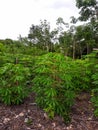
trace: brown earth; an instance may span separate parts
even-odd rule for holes
[[[70,124],[68,125],[66,125],[61,117],[57,116],[52,120],[48,119],[47,115],[43,110],[38,107],[34,101],[34,94],[30,95],[30,97],[29,97],[25,100],[23,104],[19,105],[7,106],[1,103],[0,104],[0,130],[98,130],[98,118],[95,118],[93,114],[93,109],[92,105],[90,101],[90,95],[86,93],[83,93],[76,99],[75,104],[72,108],[71,119],[72,119]]]

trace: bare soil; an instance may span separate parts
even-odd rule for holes
[[[95,118],[93,114],[93,110],[92,104],[90,101],[90,95],[87,93],[83,93],[76,98],[75,104],[72,108],[71,119],[72,119],[70,123],[71,124],[66,125],[61,117],[57,116],[53,117],[55,118],[51,120],[47,117],[47,114],[40,108],[39,108],[35,102],[34,98],[35,96],[36,95],[32,94],[26,99],[25,100],[23,104],[19,105],[15,105],[7,106],[2,103],[0,103],[0,130],[98,130],[98,118]]]

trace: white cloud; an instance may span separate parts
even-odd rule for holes
[[[48,20],[51,24],[53,27],[55,23],[57,18],[60,17],[64,18],[65,22],[67,21],[68,23],[69,18],[74,15],[75,16],[79,15],[78,14],[78,12],[75,6],[75,0],[0,0],[0,39],[10,38],[15,39],[21,34],[23,36],[27,36],[27,35],[29,31],[29,27],[30,29],[31,24],[39,24],[39,20],[42,19],[42,20],[44,19]]]

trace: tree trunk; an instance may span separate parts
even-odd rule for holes
[[[73,59],[75,59],[75,41],[73,41]]]

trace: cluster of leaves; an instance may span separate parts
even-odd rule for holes
[[[92,96],[91,100],[93,103],[95,107],[95,111],[94,112],[95,116],[98,116],[98,64],[96,65],[95,66],[95,72],[92,76],[93,81],[94,85],[94,88],[92,90]]]
[[[4,64],[0,69],[0,100],[4,102],[4,103],[8,105],[13,104],[20,104],[27,95],[28,97],[29,92],[29,88],[27,88],[26,84],[26,80],[28,80],[28,76],[30,75],[29,70],[29,69],[25,67],[25,69],[21,64],[17,64],[8,63]]]
[[[30,78],[33,78],[34,75],[30,73],[32,70],[34,65],[35,59],[35,57],[30,54],[36,55],[35,54],[38,50],[36,48],[32,48],[30,49],[28,45],[27,47],[21,43],[17,41],[17,43],[13,43],[8,40],[7,41],[8,45],[4,43],[0,43],[0,101],[1,101],[8,105],[13,104],[19,104],[24,101],[23,100],[23,99],[28,96],[29,92],[31,92],[30,87]],[[41,50],[38,54],[40,53],[41,55],[42,51]],[[26,50],[25,54],[24,55],[24,50]],[[3,41],[5,42],[7,40]]]
[[[91,100],[95,108],[94,112],[95,116],[98,116],[98,51],[94,51],[94,52],[84,57],[86,57],[85,61],[89,62],[88,63],[87,65],[89,65],[88,70],[89,70],[87,74],[85,75],[88,75],[90,79],[88,83],[89,83],[89,87],[88,90],[90,90],[91,96]]]
[[[90,63],[88,59],[84,59],[86,60],[76,60],[75,62],[75,66],[71,68],[73,73],[74,73],[73,78],[73,82],[75,86],[75,91],[79,92],[84,91],[90,92],[92,88],[92,82],[91,84],[92,78],[92,73],[93,71],[92,66],[93,66],[91,62]]]
[[[69,114],[70,108],[72,105],[74,100],[75,94],[75,93],[73,90],[72,76],[70,73],[70,58],[66,58],[62,55],[54,53],[49,53],[40,57],[39,58],[36,64],[36,67],[34,71],[35,72],[35,76],[33,80],[33,84],[34,84],[32,88],[33,90],[36,94],[36,101],[40,107],[41,107],[48,113],[49,117],[53,118],[55,114],[61,115],[66,121],[66,122],[69,121]]]
[[[41,107],[48,113],[49,117],[53,118],[55,114],[57,114],[61,116],[65,119],[65,122],[68,122],[70,118],[69,117],[70,113],[70,109],[74,102],[75,96],[80,93],[84,91],[91,93],[92,91],[95,96],[93,96],[92,101],[94,102],[95,106],[98,106],[98,101],[96,96],[96,92],[98,95],[98,88],[96,89],[93,88],[93,82],[94,80],[94,84],[98,84],[98,75],[97,73],[98,71],[95,70],[94,66],[96,63],[96,61],[95,54],[88,55],[86,58],[79,60],[73,60],[60,54],[54,53],[49,53],[40,57],[39,57],[35,65],[36,66],[34,71],[35,75],[34,79],[33,80],[33,86],[32,88],[33,90],[36,94],[36,101],[40,107]],[[97,109],[95,112],[96,116],[97,111]],[[93,74],[93,79],[92,77]]]

